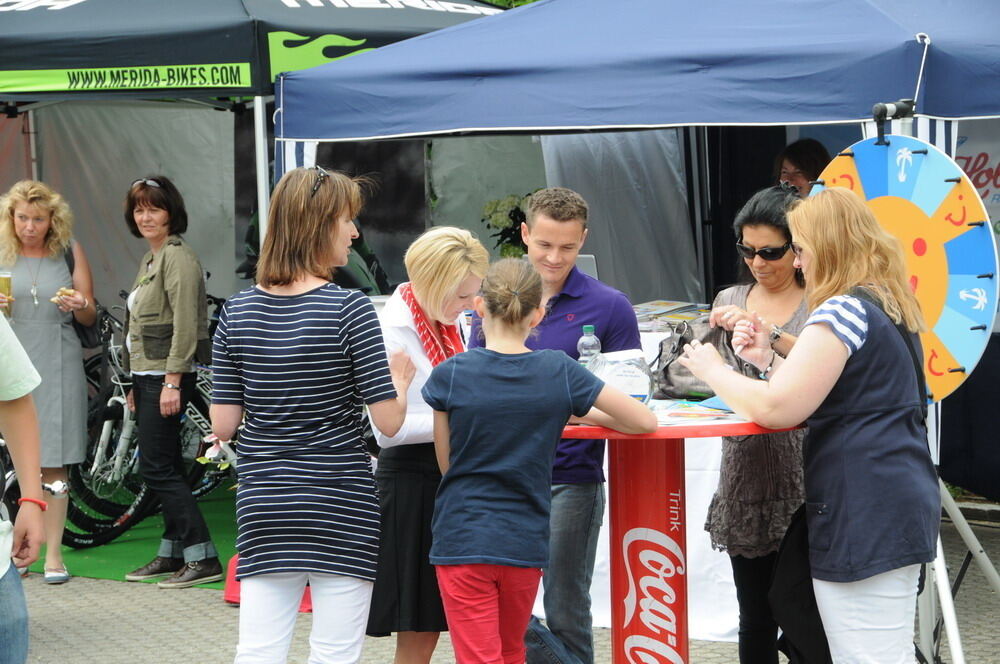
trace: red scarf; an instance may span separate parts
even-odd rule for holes
[[[413,318],[418,335],[424,350],[432,365],[436,366],[445,360],[464,350],[457,326],[430,320],[417,301],[410,283],[404,283],[399,288],[400,295],[408,306]],[[438,337],[434,334],[432,326],[436,326]]]

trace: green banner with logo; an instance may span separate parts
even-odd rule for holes
[[[0,92],[19,92],[101,91],[124,90],[211,88],[252,88],[251,63],[216,63],[204,64],[67,69],[33,70],[0,70]]]

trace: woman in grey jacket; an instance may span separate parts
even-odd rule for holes
[[[168,577],[157,584],[164,588],[181,588],[222,579],[223,571],[205,521],[189,488],[183,470],[180,439],[181,415],[196,389],[195,360],[207,360],[210,352],[203,271],[196,255],[179,237],[187,228],[187,215],[181,195],[170,180],[162,176],[150,176],[132,182],[125,201],[125,222],[133,235],[146,239],[150,249],[143,258],[128,300],[125,335],[125,366],[131,372],[133,388],[129,395],[129,406],[136,414],[142,478],[161,501],[164,520],[164,532],[158,552],[150,562],[126,575],[127,581]]]

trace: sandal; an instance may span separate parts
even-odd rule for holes
[[[62,568],[44,568],[44,582],[47,584],[60,584],[65,583],[71,579],[70,575],[64,565]]]
[[[24,579],[28,577],[30,572],[29,566],[16,566],[16,569],[20,577]]]

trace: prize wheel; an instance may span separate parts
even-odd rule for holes
[[[886,145],[877,145],[875,137],[856,143],[834,158],[820,176],[822,183],[812,187],[812,196],[826,187],[847,187],[862,197],[881,225],[902,243],[910,283],[921,305],[928,330],[921,334],[925,375],[932,400],[939,401],[956,389],[973,370],[987,346],[997,308],[997,248],[986,210],[972,182],[952,159],[929,143],[909,136],[885,135]]]

